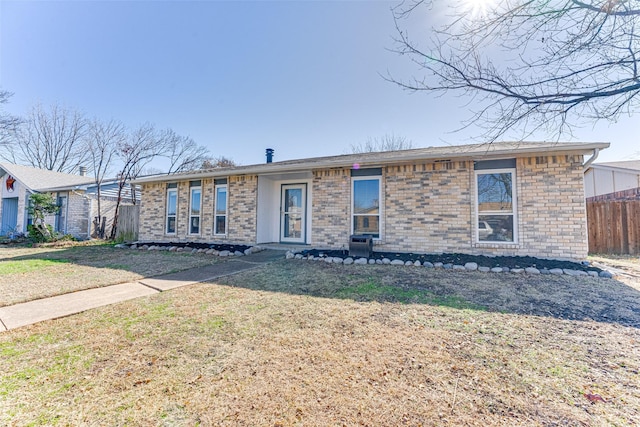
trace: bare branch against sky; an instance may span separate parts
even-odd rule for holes
[[[440,1],[406,1],[394,9],[397,33],[395,50],[417,64],[420,71],[411,78],[401,79],[394,76],[387,77],[404,89],[456,96],[461,95],[471,98],[473,113],[468,122],[483,128],[485,138],[496,140],[512,129],[519,130],[524,137],[541,131],[556,138],[569,136],[573,126],[601,120],[615,121],[623,114],[633,114],[640,105],[640,33],[636,27],[640,24],[640,4],[634,0],[625,2],[589,0],[583,2],[576,0],[542,2],[519,0],[473,2],[458,2],[450,6],[450,19],[434,29],[427,38],[413,38],[406,28],[407,22],[430,12]]]

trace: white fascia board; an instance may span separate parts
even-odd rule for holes
[[[562,143],[557,146],[551,143],[547,146],[525,146],[521,148],[514,148],[491,150],[489,144],[486,150],[479,149],[455,152],[456,146],[448,147],[436,147],[433,153],[425,153],[424,150],[417,149],[405,151],[385,153],[384,158],[376,157],[369,160],[365,158],[379,153],[365,153],[362,160],[357,159],[358,154],[354,154],[324,158],[312,159],[303,159],[296,163],[289,161],[267,163],[215,170],[199,171],[190,173],[171,175],[159,175],[132,180],[132,184],[140,184],[157,182],[182,181],[214,177],[245,175],[254,175],[306,171],[318,169],[353,167],[355,159],[359,167],[379,167],[391,164],[402,164],[420,160],[432,161],[437,160],[483,160],[509,158],[536,155],[590,154],[594,149],[601,149],[609,147],[610,143],[578,143],[572,144]],[[443,150],[447,148],[454,150],[449,152]],[[481,148],[478,144],[475,148]]]

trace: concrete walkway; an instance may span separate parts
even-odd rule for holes
[[[43,321],[67,316],[95,308],[161,292],[176,288],[222,277],[252,269],[284,257],[284,252],[276,250],[266,250],[261,252],[241,257],[233,257],[215,264],[151,278],[145,278],[135,282],[126,283],[85,290],[43,299],[31,301],[10,306],[0,307],[0,332],[13,329]]]

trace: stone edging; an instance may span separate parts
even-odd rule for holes
[[[180,252],[185,252],[194,254],[198,253],[215,256],[224,257],[243,256],[263,251],[264,248],[257,246],[251,246],[243,251],[237,250],[218,250],[213,247],[203,248],[193,248],[186,245],[182,246],[174,245],[162,245],[151,243],[134,243],[132,244],[118,244],[114,246],[117,248],[121,248],[137,250],[157,251]]]
[[[419,260],[413,261],[391,260],[388,258],[376,259],[360,257],[362,258],[349,257],[345,258],[326,256],[316,256],[310,255],[305,257],[300,253],[289,251],[286,254],[286,259],[310,260],[331,263],[348,265],[352,264],[369,265],[399,265],[420,267],[449,270],[489,272],[496,273],[530,274],[533,275],[554,275],[585,276],[607,278],[613,278],[614,276],[611,272],[604,270],[599,272],[594,270],[590,271],[554,268],[552,269],[539,269],[534,267],[518,268],[478,266],[476,262],[468,262],[462,265],[438,262],[432,263],[427,261],[422,264]]]

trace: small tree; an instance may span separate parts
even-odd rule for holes
[[[47,193],[34,193],[29,198],[30,202],[28,210],[29,214],[32,216],[33,224],[29,226],[29,233],[30,237],[37,241],[42,242],[50,241],[54,239],[54,234],[51,225],[45,223],[45,216],[55,214],[59,211],[59,207],[56,203],[52,195]]]

